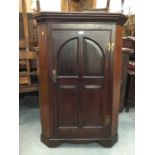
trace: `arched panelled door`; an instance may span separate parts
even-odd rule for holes
[[[108,102],[108,88],[109,84],[108,80],[109,76],[109,53],[107,49],[107,45],[110,41],[111,35],[111,30],[93,31],[84,31],[51,30],[52,40],[52,47],[54,51],[52,56],[51,61],[54,67],[52,69],[53,74],[53,78],[52,91],[54,95],[52,99],[54,102],[54,121],[53,125],[55,130],[54,131],[56,135],[62,138],[65,136],[71,137],[76,135],[78,137],[82,136],[87,138],[91,136],[98,137],[105,135],[105,115],[108,109],[106,109]]]

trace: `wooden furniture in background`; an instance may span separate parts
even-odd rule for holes
[[[129,64],[128,69],[129,67],[128,73],[127,86],[126,95],[125,106],[126,112],[128,112],[130,108],[135,106],[135,63],[131,62],[129,62]]]
[[[130,15],[129,14],[128,19],[124,27],[125,32],[124,36],[128,37],[129,36],[135,36],[135,15]]]
[[[134,83],[135,69],[134,71],[135,66],[133,65],[135,61],[135,38],[133,36],[129,36],[127,37],[123,37],[123,47],[126,48],[130,48],[131,50],[129,57],[129,59],[128,64],[125,64],[129,66],[128,67],[127,71],[128,69],[127,73],[128,71],[127,77],[126,88],[125,97],[125,101],[123,103],[125,104],[123,104],[127,112],[128,110],[129,112],[129,107],[131,107],[131,103],[132,104],[134,103],[135,93],[135,81]],[[121,108],[120,106],[120,112],[123,108],[123,107]]]
[[[31,50],[32,52],[33,48],[34,47],[38,46],[38,37],[37,26],[33,18],[33,13],[27,13],[28,22],[28,26],[29,40],[29,50]],[[19,13],[19,46],[20,50],[25,50],[26,44],[25,38],[24,35],[24,30],[23,17],[22,13]]]
[[[128,65],[128,68],[127,83],[125,97],[125,101],[124,106],[126,111],[129,111],[129,109],[133,104],[134,106],[135,100],[135,38],[131,36],[127,36],[129,37],[123,37],[123,47],[124,47],[132,49],[132,53],[131,51],[130,54]]]
[[[80,11],[82,11],[86,9],[96,9],[96,0],[87,0],[83,1],[81,0],[80,3]]]
[[[122,48],[122,52],[121,65],[121,86],[120,101],[120,108],[119,110],[121,113],[124,108],[125,100],[126,89],[127,81],[128,70],[128,66],[130,54],[132,50],[133,49],[126,48]]]
[[[20,68],[19,75],[19,85],[20,83],[19,92],[21,93],[25,92],[29,92],[38,91],[38,68],[34,69],[32,68],[28,68],[30,67],[26,65],[26,62],[29,61],[30,63],[34,60],[36,64],[36,66],[38,66],[37,63],[38,56],[38,52],[34,51],[20,51],[19,54],[19,63],[20,67],[18,68]],[[26,67],[21,67],[24,66]],[[22,69],[23,68],[25,69]]]
[[[29,29],[29,23],[28,16],[26,8],[26,1],[24,0],[22,0],[22,11],[23,9],[22,15],[23,17],[21,22],[21,16],[20,19],[20,35],[19,40],[20,38],[19,45],[19,91],[20,93],[36,91],[38,90],[38,84],[36,84],[37,80],[37,65],[36,61],[37,53],[35,50],[35,49],[39,49],[37,48],[34,49],[34,45],[33,43],[38,39],[33,38],[30,42],[30,34],[32,34],[31,30],[30,32]],[[34,33],[38,33],[37,32],[33,32],[33,35],[34,37]],[[30,51],[30,50],[34,50],[34,51]],[[34,83],[33,81],[35,81],[35,85]],[[23,25],[22,23],[23,20]],[[33,44],[30,44],[31,43]]]
[[[62,12],[66,12],[71,11],[71,12],[76,11],[80,11],[80,2],[79,4],[80,0],[61,0],[61,10]]]
[[[106,147],[110,147],[117,142],[118,136],[118,118],[120,94],[121,64],[122,32],[122,27],[126,20],[126,16],[121,14],[93,13],[61,13],[43,12],[35,16],[35,18],[39,24],[39,75],[40,86],[39,93],[40,101],[41,123],[42,128],[41,141],[50,147],[55,147],[63,142],[80,143],[97,142]]]
[[[96,9],[96,0],[61,0],[61,11],[63,12],[67,12],[82,11],[96,11],[98,10],[104,12],[102,11],[107,12],[109,12],[110,0],[105,0],[107,1],[106,6],[104,9],[101,5],[101,8],[103,9]]]
[[[86,1],[81,0],[81,8],[80,6],[81,10],[88,11],[96,11],[109,12],[110,0],[104,0],[107,2],[106,5],[107,6],[101,6],[101,9],[97,9],[96,6],[97,1],[96,3],[97,0],[84,0]]]
[[[79,11],[80,10],[79,6],[80,7],[79,3],[75,2],[70,0],[69,2],[68,0],[68,7],[67,11],[72,11],[70,12],[75,11]]]
[[[127,37],[123,37],[123,45],[121,45],[125,48],[129,48],[134,50],[135,52],[135,37],[129,36]]]
[[[25,48],[25,49],[28,53],[29,49],[29,38],[28,23],[28,19],[27,15],[26,4],[25,0],[22,0],[22,9],[23,13],[22,11],[23,19],[24,34]],[[30,86],[31,84],[30,76],[26,76],[21,78],[19,76],[19,84],[26,84]],[[22,63],[23,65],[25,61],[25,63],[26,69],[29,74],[30,71],[30,61],[28,59],[23,62]]]

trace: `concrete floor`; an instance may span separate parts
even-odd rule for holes
[[[130,108],[132,109],[128,112],[129,113],[123,112],[119,115],[119,131],[118,129],[119,138],[118,142],[111,148],[104,148],[97,143],[85,144],[84,145],[80,144],[69,144],[65,143],[61,145],[57,148],[49,148],[42,143],[40,141],[40,135],[41,131],[39,113],[38,97],[36,96],[25,96],[24,98],[20,99],[20,120],[19,118],[20,124],[19,128],[20,134],[20,155],[73,155],[134,155],[135,137],[135,114],[134,109]]]

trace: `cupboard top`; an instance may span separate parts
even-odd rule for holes
[[[35,20],[36,19],[38,23],[55,22],[113,22],[117,24],[118,25],[124,25],[127,19],[127,16],[124,15],[119,13],[104,13],[98,12],[100,13],[77,12],[41,12],[41,13],[34,15]]]

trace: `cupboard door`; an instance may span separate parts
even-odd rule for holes
[[[53,91],[52,99],[54,119],[53,123],[54,129],[54,134],[58,137],[64,138],[81,137],[97,137],[104,136],[105,124],[105,114],[107,113],[108,99],[109,71],[109,53],[107,49],[107,45],[111,40],[111,30],[94,31],[90,31],[56,30],[52,30],[50,34],[51,48],[52,57],[50,59],[53,67],[51,68],[57,76],[57,78],[55,81],[53,76],[53,82],[51,90]]]
[[[51,53],[50,63],[51,63],[53,67],[51,68],[55,73],[57,75],[57,79],[50,85],[52,85],[51,89],[53,93],[51,96],[51,98],[53,106],[53,117],[54,135],[57,137],[64,137],[64,135],[71,135],[71,130],[73,129],[77,129],[78,127],[79,115],[79,100],[80,96],[79,91],[79,66],[78,68],[79,60],[78,56],[79,54],[79,38],[76,31],[53,30],[52,30],[49,36],[50,40],[49,44],[51,47],[49,52]]]
[[[109,98],[108,90],[109,88],[109,65],[110,54],[109,54],[107,46],[110,41],[111,43],[111,31],[107,30],[103,31],[85,31],[83,37],[82,35],[82,39],[83,45],[82,43],[83,54],[81,59],[81,63],[83,64],[81,67],[81,100],[81,125],[85,133],[90,133],[94,135],[94,137],[103,137],[108,132],[104,131],[108,128],[105,125],[106,119],[105,121],[106,115],[110,114],[108,106],[110,106],[110,104],[108,100]]]

